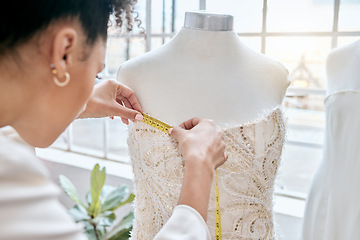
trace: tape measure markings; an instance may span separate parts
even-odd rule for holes
[[[217,170],[215,169],[216,187],[216,222],[215,235],[215,239],[217,240],[221,240],[221,216],[219,200],[219,194],[218,183]]]
[[[154,118],[147,114],[143,113],[142,114],[144,118],[142,121],[143,122],[165,133],[169,134],[169,132],[168,132],[171,127],[171,126],[159,120]]]

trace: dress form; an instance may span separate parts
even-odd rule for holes
[[[222,128],[225,143],[229,156],[228,161],[217,169],[221,211],[222,239],[276,239],[272,207],[273,188],[282,150],[285,134],[285,124],[281,110],[277,107],[281,103],[288,85],[286,69],[280,64],[247,48],[232,30],[232,16],[202,13],[186,13],[185,25],[171,41],[155,50],[125,63],[120,67],[117,78],[135,91],[144,111],[155,117],[172,125],[177,125],[186,120],[195,116],[212,119]],[[135,240],[150,240],[167,220],[177,204],[184,173],[183,161],[178,144],[174,139],[142,122],[136,121],[129,129],[128,143],[136,191],[135,206],[135,219],[131,237]],[[215,239],[216,198],[214,181],[210,195],[207,224],[211,235],[211,239]]]
[[[327,84],[328,82],[327,91],[327,96],[332,94],[340,91],[351,90],[360,90],[360,70],[359,66],[360,60],[360,40],[355,42],[333,50],[328,56],[326,70],[327,68]]]
[[[242,123],[254,120],[265,113],[272,110],[282,102],[289,83],[287,70],[279,63],[264,56],[250,49],[243,43],[232,29],[232,16],[228,15],[212,14],[201,12],[186,12],[184,26],[171,41],[152,51],[126,62],[120,66],[117,76],[118,80],[133,89],[137,95],[144,111],[172,125],[177,125],[184,121],[193,117],[211,118],[220,126]]]
[[[327,78],[328,82],[327,95],[325,99],[325,109],[326,123],[324,144],[323,151],[323,158],[312,181],[311,187],[308,195],[303,222],[301,239],[306,240],[326,240],[349,239],[360,239],[360,231],[358,227],[360,215],[360,208],[359,204],[360,192],[357,190],[360,179],[360,153],[358,145],[360,138],[360,109],[358,105],[360,101],[360,41],[335,49],[329,55],[327,61]]]

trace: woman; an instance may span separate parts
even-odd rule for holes
[[[133,23],[132,10],[136,1],[128,0],[51,0],[21,1],[11,0],[2,9],[0,17],[0,127],[13,126],[25,142],[34,147],[48,147],[58,137],[75,118],[120,116],[124,122],[142,120],[141,107],[133,91],[127,87],[113,81],[104,81],[93,87],[95,76],[103,70],[109,15],[114,12],[118,26],[122,25],[123,14],[127,20],[127,26],[130,31]],[[85,239],[80,230],[67,215],[66,211],[57,200],[58,190],[50,181],[46,170],[28,147],[6,136],[0,136],[0,239]],[[207,208],[214,169],[226,161],[225,147],[220,132],[210,120],[194,118],[172,129],[171,136],[178,140],[185,160],[185,174],[182,191],[179,200],[179,205],[155,239],[204,239],[210,237],[205,224]]]

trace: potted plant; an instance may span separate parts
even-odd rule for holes
[[[66,177],[62,175],[59,176],[60,185],[68,196],[70,198],[77,204],[69,210],[70,215],[74,218],[76,222],[82,222],[84,225],[84,232],[87,236],[89,240],[122,240],[129,239],[134,217],[133,212],[131,212],[114,226],[112,226],[114,222],[116,218],[114,211],[120,207],[133,201],[135,196],[133,193],[129,193],[129,188],[125,185],[116,187],[105,185],[106,170],[105,167],[100,171],[100,167],[97,163],[93,169],[91,175],[90,191],[86,195],[87,204],[84,204],[81,200],[77,190],[70,180]],[[108,231],[110,227],[111,225],[112,227],[110,231]]]

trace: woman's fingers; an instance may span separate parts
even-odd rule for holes
[[[128,125],[129,123],[128,119],[124,118],[121,117],[121,121],[125,124]]]
[[[199,122],[203,119],[199,118],[194,118],[190,119],[186,121],[179,125],[179,127],[183,128],[184,129],[189,130],[193,128],[194,127],[199,124]]]
[[[125,97],[122,101],[123,105],[128,108],[130,109],[134,109],[135,110],[132,106],[130,102],[129,103],[129,99],[128,101]]]
[[[142,112],[142,109],[140,104],[137,98],[135,92],[134,94],[133,90],[128,87],[124,85],[118,84],[117,98],[119,98],[123,101],[125,100],[130,103],[131,108],[140,112]]]
[[[178,127],[174,127],[170,129],[169,130],[170,135],[176,139],[178,141],[179,141],[186,135],[186,131],[191,129],[198,125],[201,120],[200,118],[193,118],[181,123]]]
[[[174,127],[169,130],[170,135],[178,141],[186,134],[186,129],[185,131],[182,127],[178,126],[180,127]]]
[[[129,101],[125,98],[124,97],[123,102],[122,100],[124,106],[130,109],[132,109],[132,107]],[[123,117],[122,118],[122,122],[127,125],[129,124],[129,123],[128,119],[127,119]],[[136,118],[136,115],[135,116]]]
[[[143,120],[143,115],[139,112],[131,108],[129,108],[118,103],[115,103],[111,108],[110,110],[114,116],[119,116],[123,119],[136,120]],[[125,103],[124,104],[125,106]]]
[[[117,105],[118,110],[118,114],[121,118],[124,124],[128,124],[129,123],[128,119],[133,121],[138,120],[142,121],[143,117],[141,113],[139,113],[143,111],[142,110],[138,100],[134,92],[128,87],[124,85],[119,84],[117,92],[116,101],[119,105]]]
[[[116,101],[117,104],[116,104],[115,108],[118,108],[120,106],[124,106],[130,109],[133,109],[129,102],[126,100],[127,101],[120,100],[122,99],[117,98]],[[120,114],[121,119],[122,122],[127,125],[129,124],[129,120],[121,115]],[[125,98],[123,99],[125,100]],[[121,114],[123,113],[119,113]]]
[[[128,124],[128,120],[142,120],[143,118],[142,113],[141,115],[142,110],[139,102],[137,98],[135,93],[128,87],[119,83],[117,83],[117,90],[115,98],[116,105],[115,103],[113,110],[115,114],[114,115],[120,116],[124,124]]]
[[[131,89],[124,85],[123,85],[116,81],[112,80],[104,80],[96,85],[87,103],[87,107],[84,112],[81,113],[80,118],[96,117],[97,118],[104,117],[108,117],[113,118],[113,116],[119,116],[125,124],[128,123],[128,119],[133,120],[142,120],[142,116],[141,114],[142,110],[139,102],[135,94]]]
[[[171,136],[175,138],[179,143],[181,151],[186,161],[188,156],[192,156],[189,161],[198,161],[194,160],[194,156],[205,161],[211,169],[215,169],[222,164],[227,160],[228,156],[225,152],[225,144],[223,140],[223,133],[218,129],[213,121],[208,119],[193,118],[186,121],[179,125],[179,127],[174,127],[171,132]]]

